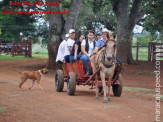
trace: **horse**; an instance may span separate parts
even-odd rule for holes
[[[99,49],[98,48],[98,52],[96,49],[96,53],[92,55],[91,54],[90,62],[91,60],[91,65],[93,70],[93,74],[97,69],[97,68],[101,68],[100,71],[100,75],[102,83],[104,94],[104,101],[102,102],[106,103],[111,101],[110,94],[111,81],[114,74],[116,60],[114,56],[115,48],[115,40],[114,42],[116,35],[115,37],[115,33],[113,36],[109,37],[107,41],[106,40],[106,44]],[[96,99],[99,99],[98,92],[99,94],[98,90],[98,86],[97,73],[95,76],[96,92]],[[108,76],[108,93],[109,97],[107,100],[106,94],[107,86],[106,88],[105,77],[107,74]]]

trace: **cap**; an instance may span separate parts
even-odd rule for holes
[[[68,38],[69,36],[69,34],[66,34],[65,37]]]
[[[72,33],[76,31],[74,29],[70,29],[69,32],[70,35]]]
[[[101,36],[102,35],[99,31],[97,34],[97,36]]]

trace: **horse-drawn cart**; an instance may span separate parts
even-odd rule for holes
[[[63,63],[62,68],[63,66],[63,70],[58,70],[56,71],[55,80],[55,87],[57,92],[62,92],[64,87],[64,82],[68,83],[67,84],[67,91],[68,95],[74,95],[74,94],[76,90],[76,85],[85,85],[94,86],[95,84],[94,79],[95,79],[94,77],[96,74],[99,74],[100,68],[97,69],[95,73],[86,77],[84,75],[85,73],[82,61],[76,61],[73,63]],[[116,76],[112,81],[112,89],[114,96],[118,96],[120,97],[122,93],[122,78],[120,74],[119,74],[122,68],[122,65],[118,70],[118,72]],[[100,93],[102,90],[102,84],[100,76],[98,75],[98,87]],[[105,79],[106,85],[108,81],[108,77],[106,77]],[[91,71],[92,71],[92,68],[90,64],[89,66]]]

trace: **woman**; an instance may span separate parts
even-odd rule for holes
[[[82,41],[86,38],[85,37],[84,35],[81,35],[79,40],[74,43],[72,50],[70,54],[70,62],[75,62],[75,60],[80,60],[80,56],[79,55],[81,52],[81,45]]]

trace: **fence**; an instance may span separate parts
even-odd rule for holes
[[[132,46],[132,48],[136,48],[136,61],[140,60],[138,59],[139,55],[139,49],[142,48],[147,48],[148,50],[148,61],[156,61],[156,58],[160,57],[159,58],[163,57],[163,43],[150,42],[149,41],[148,46],[141,46],[140,47],[139,42],[137,42],[136,46]]]
[[[30,36],[27,38],[29,39],[24,42],[23,41],[17,42],[16,43],[14,39],[13,38],[12,43],[1,43],[1,38],[0,41],[0,56],[1,54],[2,53],[6,53],[8,55],[10,51],[12,56],[12,57],[20,55],[24,55],[25,57],[29,56],[27,57],[32,57],[32,37]]]

